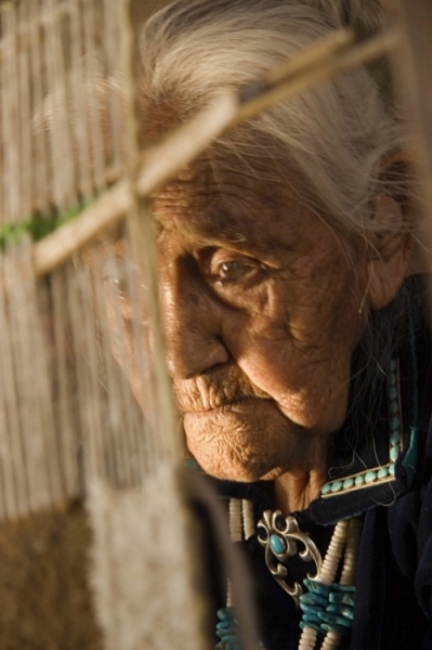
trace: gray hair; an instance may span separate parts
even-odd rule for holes
[[[180,0],[155,15],[145,26],[142,34],[143,92],[152,102],[170,105],[182,121],[212,100],[224,88],[241,86],[261,75],[272,66],[334,30],[350,22],[362,36],[370,35],[384,25],[385,15],[378,0]],[[328,218],[345,230],[376,229],[377,225],[371,218],[372,198],[383,189],[380,174],[380,160],[402,147],[400,131],[389,91],[388,78],[382,65],[373,69],[362,66],[332,83],[324,83],[294,99],[279,104],[254,119],[244,128],[223,137],[220,141],[237,155],[255,154],[283,161],[302,179],[304,198],[323,209]],[[387,193],[401,193],[394,177]],[[266,144],[259,149],[264,136]],[[269,140],[274,146],[268,149]]]

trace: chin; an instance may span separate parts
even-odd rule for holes
[[[272,478],[272,471],[268,472],[262,467],[264,463],[261,460],[253,466],[232,460],[226,463],[214,462],[206,454],[201,458],[198,452],[193,455],[202,469],[209,475],[221,480],[240,482],[253,482],[267,478]]]
[[[240,404],[204,413],[188,414],[184,417],[184,427],[188,449],[205,472],[218,479],[242,482],[250,482],[273,479],[292,468],[299,440],[297,428],[270,403],[257,405],[252,403]]]
[[[198,454],[194,454],[195,458],[202,469],[209,475],[222,480],[241,482],[253,482],[261,480],[268,480],[272,478],[276,478],[280,472],[275,469],[267,471],[268,467],[265,467],[266,463],[261,458],[254,466],[235,461],[221,464],[213,462],[206,456],[200,458]]]

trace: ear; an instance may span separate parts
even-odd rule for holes
[[[412,210],[408,206],[406,199],[402,194],[397,199],[385,194],[381,194],[375,199],[373,217],[379,229],[376,233],[372,232],[367,237],[368,241],[369,257],[368,266],[370,307],[376,310],[383,308],[392,301],[407,275],[415,246],[415,238],[413,232],[414,219]],[[399,152],[384,160],[383,165],[383,179],[389,179],[394,174],[400,180],[401,173],[407,176],[406,169],[406,158],[403,152]]]

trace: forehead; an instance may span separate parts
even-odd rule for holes
[[[275,170],[256,160],[245,161],[228,155],[217,160],[209,156],[203,157],[184,170],[168,185],[153,195],[152,204],[155,218],[160,232],[175,233],[178,237],[208,240],[224,238],[234,242],[249,241],[259,241],[264,245],[274,245],[274,239],[283,236],[293,236],[298,227],[299,221],[306,208],[300,199],[293,179],[277,174]]]

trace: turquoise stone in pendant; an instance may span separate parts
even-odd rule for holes
[[[342,481],[335,481],[335,482],[331,484],[331,492],[334,493],[340,491],[342,488]]]
[[[300,596],[300,604],[302,611],[315,611],[317,607],[321,607],[324,609],[328,606],[328,599],[316,593],[307,593]]]
[[[399,455],[399,450],[396,446],[392,446],[390,450],[390,457],[391,461],[395,462],[397,459]]]
[[[395,475],[395,467],[394,463],[390,465],[389,470],[389,474],[393,476]]]
[[[330,626],[335,625],[341,626],[342,628],[349,629],[351,626],[351,621],[347,617],[334,614],[330,613],[326,612],[318,612],[318,615],[321,620],[324,620],[326,624]]]
[[[343,489],[348,489],[354,486],[354,479],[352,478],[348,478],[344,480],[343,485]]]
[[[377,472],[373,470],[371,470],[367,472],[365,476],[365,481],[367,484],[375,481],[377,477]]]
[[[320,632],[323,633],[323,630],[327,632],[332,632],[339,635],[339,636],[343,636],[347,631],[348,630],[344,627],[334,624],[332,624],[322,623]]]
[[[330,483],[326,483],[322,488],[321,490],[321,494],[324,495],[328,494],[331,490],[331,485]]]
[[[299,626],[303,629],[306,626],[311,627],[317,631],[318,633],[322,633],[321,625],[321,621],[315,612],[306,614],[302,617],[302,621]]]
[[[217,634],[221,637],[222,635],[229,634],[230,630],[231,630],[232,622],[228,620],[217,623],[216,628]]]
[[[274,534],[270,536],[270,546],[273,552],[277,554],[281,554],[286,550],[286,546],[285,541],[279,536]]]
[[[309,579],[310,578],[305,578],[303,581],[304,586],[308,589],[309,592],[313,594],[317,594],[327,599],[329,595],[331,588],[330,586],[317,581]]]
[[[325,610],[331,614],[334,614],[343,616],[352,621],[354,617],[353,609],[351,608],[345,607],[341,607],[337,605],[329,605]]]
[[[393,432],[394,431],[399,429],[400,421],[398,417],[396,416],[395,416],[390,419],[390,428]]]
[[[399,442],[399,432],[397,431],[393,431],[390,437],[390,442],[392,446],[397,446]]]
[[[378,479],[382,479],[388,477],[389,475],[389,468],[387,467],[382,467],[378,472]]]
[[[302,611],[306,614],[306,617],[303,617],[304,619],[308,617],[308,616],[312,616],[316,615],[317,609],[317,607],[320,607],[321,603],[318,602],[314,602],[310,604],[308,603],[303,600],[301,603],[301,607]],[[321,606],[325,609],[328,603],[324,598],[324,604]]]
[[[329,602],[333,605],[347,605],[352,608],[354,607],[354,596],[353,592],[349,593],[343,592],[334,592],[329,594]],[[352,587],[349,588],[353,589]]]
[[[356,486],[360,486],[364,484],[365,478],[365,476],[364,475],[360,475],[355,478],[355,484]]]

